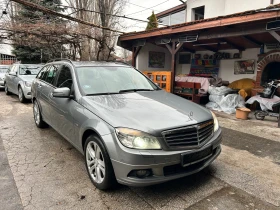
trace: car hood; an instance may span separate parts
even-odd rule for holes
[[[157,91],[150,91],[108,95],[92,96],[84,96],[82,99],[82,105],[114,127],[125,127],[139,130],[157,135],[159,135],[161,131],[165,130],[194,124],[208,120],[212,118],[211,112],[201,106],[173,94],[168,93],[162,90]]]
[[[36,75],[20,75],[19,77],[24,81],[26,81],[31,82],[35,79]]]

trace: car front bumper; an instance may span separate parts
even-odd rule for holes
[[[24,85],[20,86],[22,87],[23,93],[26,99],[31,99],[31,87],[28,87]]]
[[[4,88],[4,80],[0,80],[0,87],[2,87],[3,86]]]
[[[119,143],[120,149],[117,155],[112,155],[116,158],[111,158],[112,163],[117,181],[122,184],[130,186],[137,186],[142,187],[161,183],[183,177],[196,173],[200,171],[206,167],[212,162],[216,159],[221,152],[221,148],[220,144],[222,140],[221,129],[219,129],[205,145],[199,149],[187,150],[174,151],[152,150],[143,151],[130,149],[122,147]],[[210,147],[212,147],[212,154],[204,158],[193,161],[190,165],[183,167],[181,161],[182,154],[190,154],[196,152],[205,150]],[[136,176],[131,176],[132,171],[142,170],[140,169],[152,171],[152,175],[144,178],[139,178]]]

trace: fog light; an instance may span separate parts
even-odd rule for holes
[[[137,177],[142,178],[146,177],[150,175],[150,171],[148,170],[137,170],[136,173]]]

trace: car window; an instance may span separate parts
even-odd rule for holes
[[[42,69],[37,76],[38,79],[45,81],[46,75],[47,75],[47,71],[49,66],[46,66],[42,68]]]
[[[50,84],[54,85],[55,79],[57,72],[57,66],[51,65],[50,65],[48,69],[48,71],[46,75],[45,81]]]
[[[30,65],[32,64],[28,65],[30,64],[26,65],[28,64],[22,65],[22,63],[19,67],[19,74],[22,75],[37,75],[40,70],[43,67],[40,65]]]
[[[72,78],[71,71],[69,67],[65,65],[62,65],[61,69],[59,73],[56,86],[59,88],[64,87],[68,87],[70,90],[72,86]]]
[[[114,93],[118,93],[122,91],[134,89],[156,90],[158,88],[151,81],[139,72],[133,68],[129,67],[100,66],[88,66],[84,67],[77,67],[77,73],[78,79],[80,86],[85,94],[91,94]]]

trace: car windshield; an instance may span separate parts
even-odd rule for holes
[[[159,88],[148,79],[136,70],[130,67],[121,67],[103,66],[98,67],[94,66],[90,67],[77,67],[77,73],[80,86],[86,95],[92,95],[116,93],[128,92],[141,91],[151,91],[155,90]]]
[[[6,73],[8,71],[9,67],[7,66],[0,66],[0,73]]]
[[[42,66],[40,65],[20,65],[19,70],[19,74],[22,75],[37,75],[40,70]]]

